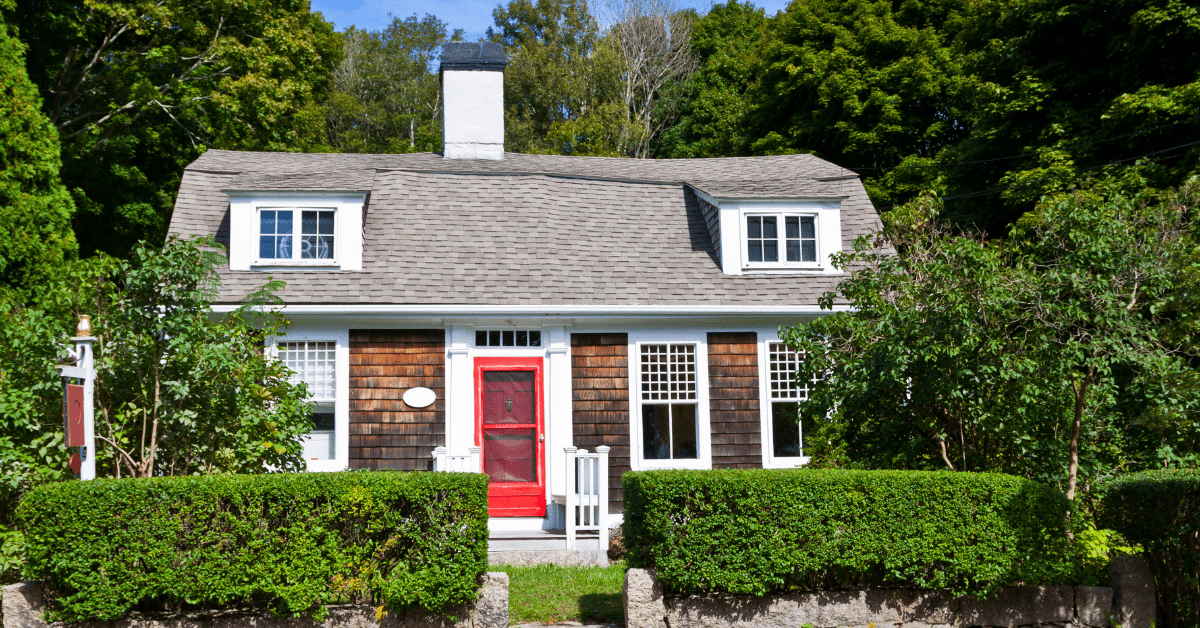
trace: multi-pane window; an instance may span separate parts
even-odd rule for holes
[[[279,359],[295,373],[290,380],[294,383],[301,381],[306,384],[313,403],[312,419],[315,427],[305,440],[303,455],[306,460],[330,460],[336,456],[335,423],[335,342],[327,341],[278,342],[277,349]]]
[[[769,382],[769,398],[771,422],[771,444],[774,457],[781,458],[798,458],[802,456],[802,439],[806,426],[801,423],[799,411],[799,402],[807,399],[809,391],[808,382],[799,382],[796,378],[804,355],[793,350],[783,343],[773,342],[768,344]]]
[[[259,246],[258,255],[259,259],[288,260],[294,259],[307,260],[333,260],[335,249],[335,210],[316,210],[264,209],[259,212]],[[299,221],[295,220],[298,213]],[[299,233],[295,232],[298,225]]]
[[[541,331],[535,330],[477,330],[475,346],[484,347],[541,347]]]
[[[326,341],[281,342],[277,346],[279,358],[288,368],[295,372],[292,378],[292,382],[301,381],[307,384],[309,393],[314,401],[332,401],[335,396],[335,343]]]
[[[816,217],[808,215],[766,214],[747,215],[746,250],[747,262],[753,264],[803,263],[817,261],[817,236]]]
[[[639,360],[639,389],[641,398],[643,449],[643,459],[698,459],[697,374],[696,345],[684,343],[641,344]]]

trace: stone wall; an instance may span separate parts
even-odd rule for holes
[[[95,621],[71,624],[71,628],[508,628],[508,575],[499,571],[485,574],[479,599],[472,605],[460,605],[449,612],[459,619],[453,623],[445,617],[418,609],[399,615],[390,613],[379,618],[374,607],[354,605],[330,607],[328,617],[319,623],[307,618],[274,618],[267,615],[236,615],[211,618],[129,619],[111,621]],[[41,586],[37,583],[22,583],[3,587],[3,628],[65,628],[61,622],[48,624],[42,620],[43,604]]]
[[[1112,561],[1111,587],[1064,586],[1048,587],[1009,587],[987,600],[954,597],[940,591],[911,589],[889,589],[807,592],[756,597],[718,594],[686,597],[666,596],[650,570],[632,568],[627,572],[623,593],[627,628],[763,628],[812,626],[816,628],[932,628],[1015,627],[1100,628],[1118,624],[1122,628],[1150,628],[1154,618],[1154,581],[1144,558],[1126,557]]]

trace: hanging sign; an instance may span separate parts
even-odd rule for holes
[[[81,447],[85,445],[84,418],[84,386],[71,384],[66,386],[65,444],[69,447]]]

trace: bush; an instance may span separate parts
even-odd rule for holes
[[[630,565],[656,568],[658,578],[672,593],[722,592],[757,595],[786,590],[895,586],[946,588],[957,594],[987,595],[1002,586],[1018,582],[1048,584],[1068,581],[1077,576],[1066,537],[1067,500],[1059,491],[1019,477],[997,474],[894,471],[747,470],[739,471],[658,471],[626,473],[623,477],[625,510],[624,537]]]
[[[398,613],[414,605],[437,613],[473,598],[487,561],[487,479],[484,475],[456,473],[345,472],[324,474],[221,475],[62,482],[39,487],[25,495],[16,513],[27,543],[26,579],[41,580],[56,603],[58,620],[116,619],[129,611],[178,613],[211,608],[267,610],[279,616],[306,613],[319,620],[327,603],[370,603]]]
[[[1168,628],[1200,625],[1200,470],[1161,470],[1137,473],[1120,477],[1105,487],[1106,495],[1102,503],[1102,521],[1145,549],[1154,571],[1158,601],[1159,625]]]

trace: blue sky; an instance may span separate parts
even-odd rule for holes
[[[352,25],[371,30],[381,29],[390,23],[389,13],[398,16],[433,14],[450,25],[450,29],[463,28],[468,40],[473,40],[482,35],[492,23],[491,12],[501,0],[311,0],[312,10],[319,11],[340,30]],[[787,0],[762,0],[753,3],[766,9],[768,16],[786,7]],[[691,6],[703,11],[712,5],[712,0],[679,0],[682,5]]]

